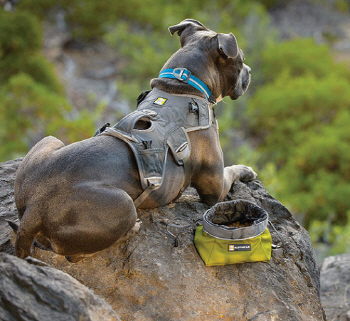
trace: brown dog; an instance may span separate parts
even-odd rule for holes
[[[65,146],[61,141],[53,137],[45,137],[33,147],[23,160],[18,170],[15,183],[15,201],[18,209],[20,222],[15,247],[17,256],[24,258],[30,255],[34,239],[59,254],[69,256],[70,260],[77,261],[85,255],[107,248],[134,226],[137,216],[133,201],[143,193],[136,161],[133,153],[126,142],[108,135],[97,136]],[[178,33],[182,47],[167,61],[162,70],[181,68],[185,68],[206,85],[211,93],[210,100],[218,101],[227,96],[235,100],[246,91],[250,81],[250,68],[243,63],[244,57],[233,35],[217,33],[208,29],[198,21],[187,19],[176,25],[169,28],[171,34]],[[189,183],[196,188],[202,200],[212,205],[224,198],[235,180],[252,180],[257,176],[251,168],[241,165],[236,165],[224,168],[222,151],[220,146],[217,123],[213,119],[207,129],[193,131],[188,131],[188,135],[192,148],[188,161],[191,166],[189,180],[185,179],[184,167],[179,165],[170,153],[165,166],[162,184],[143,200],[140,207],[145,208],[153,208],[172,202]],[[175,96],[190,97],[199,101],[206,101],[206,94],[190,85],[187,79],[156,78],[151,81],[151,87]]]

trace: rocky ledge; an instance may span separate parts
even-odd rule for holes
[[[350,321],[350,254],[343,254],[326,258],[323,263],[321,269],[321,300],[328,320],[331,321]]]
[[[14,257],[10,230],[4,219],[17,218],[13,197],[13,185],[15,173],[20,159],[0,164],[0,250],[5,253],[0,256],[0,314],[6,316],[6,320],[44,320],[40,313],[52,309],[52,315],[58,311],[80,316],[80,320],[119,320],[167,320],[284,320],[292,321],[296,320],[315,321],[326,320],[319,297],[320,284],[319,273],[310,239],[307,232],[281,203],[269,195],[261,183],[256,180],[246,184],[239,182],[233,185],[226,200],[241,199],[251,201],[264,208],[269,214],[271,220],[284,239],[284,248],[273,249],[271,261],[267,263],[249,263],[206,268],[193,245],[193,234],[189,232],[180,235],[178,248],[173,246],[173,240],[166,232],[166,223],[172,223],[184,225],[201,218],[208,206],[200,202],[194,190],[190,189],[175,203],[156,209],[139,211],[140,229],[107,249],[78,263],[70,263],[64,258],[53,253],[37,249],[34,257],[50,266],[39,266]],[[50,295],[61,298],[61,303],[43,299]],[[279,238],[272,229],[273,243],[279,243]],[[25,303],[31,308],[22,309]],[[37,308],[36,302],[40,302],[41,308]],[[95,294],[105,300],[96,299]]]

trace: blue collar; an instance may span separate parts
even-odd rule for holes
[[[205,94],[206,98],[211,104],[215,104],[216,102],[214,97],[211,93],[208,87],[199,79],[191,74],[191,73],[188,69],[184,68],[176,68],[174,69],[165,69],[159,74],[159,78],[166,78],[177,79],[183,82],[187,83]]]

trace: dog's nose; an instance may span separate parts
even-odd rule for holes
[[[248,65],[244,64],[244,66],[249,74],[251,74],[251,69]]]

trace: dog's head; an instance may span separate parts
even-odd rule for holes
[[[251,77],[251,68],[244,63],[244,56],[242,51],[238,46],[235,36],[231,33],[227,34],[214,32],[206,27],[198,21],[191,19],[186,19],[176,25],[169,27],[169,30],[172,35],[176,32],[180,38],[181,49],[171,57],[164,67],[170,68],[184,67],[190,69],[192,73],[203,81],[210,88],[212,93],[218,101],[227,96],[234,100],[243,95],[249,85]]]

